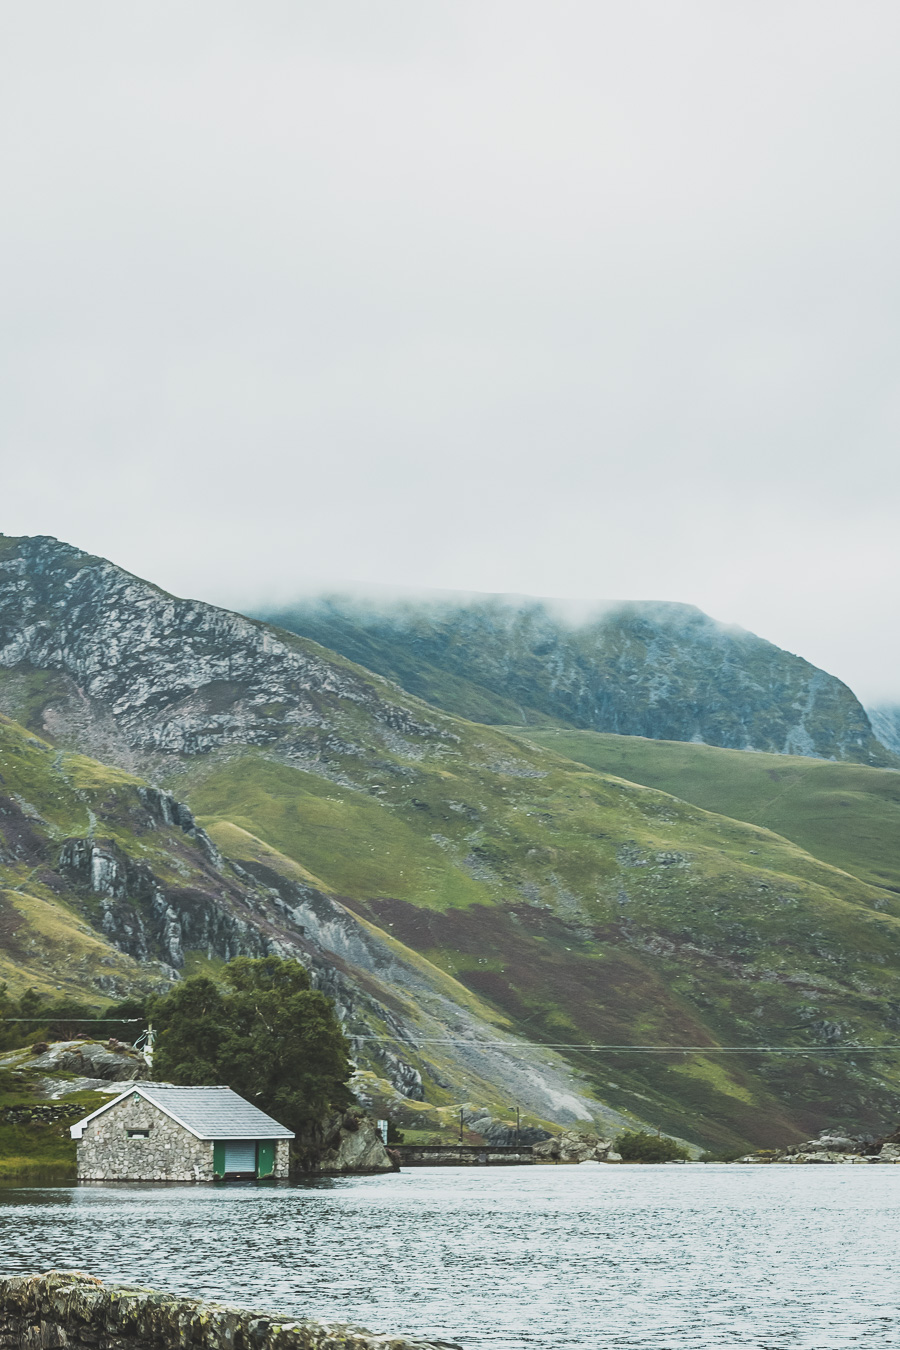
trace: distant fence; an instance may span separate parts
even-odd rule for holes
[[[425,1145],[403,1144],[391,1146],[391,1152],[397,1155],[401,1167],[430,1166],[493,1166],[532,1165],[535,1161],[531,1145],[511,1145],[507,1146],[491,1145]]]

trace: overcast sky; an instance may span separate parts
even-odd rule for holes
[[[898,503],[900,499],[900,8],[895,0],[472,0],[4,0],[0,38],[0,310],[0,530],[57,535],[182,593],[242,608],[334,582],[693,602],[723,621],[739,623],[842,676],[866,701],[900,699]]]

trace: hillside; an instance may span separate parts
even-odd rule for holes
[[[454,714],[490,724],[559,724],[596,731],[881,765],[900,763],[874,736],[865,710],[845,684],[801,659],[742,629],[722,625],[692,606],[661,603],[610,604],[587,614],[544,600],[496,596],[461,599],[409,599],[392,602],[327,595],[303,600],[259,617],[318,642],[399,683],[407,691]]]
[[[761,826],[784,836],[822,860],[847,871],[870,884],[900,895],[900,772],[798,757],[751,754],[706,746],[632,738],[581,731],[526,728],[508,728],[530,741],[598,770],[674,794],[701,807]]]
[[[207,605],[177,599],[111,565],[52,540],[4,541],[0,565],[0,701],[27,726],[43,764],[69,772],[67,754],[90,755],[163,787],[196,815],[179,819],[171,844],[196,850],[179,864],[220,894],[191,929],[191,907],[176,904],[162,857],[153,873],[180,928],[184,965],[227,955],[238,918],[249,949],[292,950],[311,965],[358,1037],[372,1074],[412,1113],[417,1097],[447,1111],[461,1098],[500,1117],[519,1101],[539,1120],[639,1118],[696,1142],[721,1148],[790,1141],[848,1117],[878,1132],[900,1109],[900,1068],[894,1055],[844,1054],[841,1047],[892,1041],[900,1030],[900,900],[757,826],[741,823],[429,707],[396,686],[309,641]],[[54,788],[47,786],[43,806],[20,792],[49,823],[50,863],[71,827],[53,816]],[[136,863],[156,844],[135,816],[118,845]],[[783,1056],[720,1053],[716,1048],[761,1042],[807,1051]],[[593,1045],[700,1046],[695,1053],[592,1052]],[[143,802],[141,780],[116,791]],[[126,868],[120,899],[131,902],[135,891]],[[124,924],[108,939],[131,951]],[[80,883],[94,893],[93,864]],[[96,885],[112,885],[101,866]]]
[[[501,1113],[512,1095],[533,1123],[593,1117],[619,1123],[577,1083],[558,1055],[536,1052],[525,1069],[501,1019],[460,985],[387,934],[379,932],[313,886],[303,869],[238,828],[220,825],[218,833],[234,857],[224,858],[182,803],[130,775],[79,755],[62,752],[0,715],[0,980],[14,997],[31,988],[53,1001],[69,998],[100,1008],[112,999],[167,990],[183,973],[210,972],[235,955],[293,954],[310,969],[315,984],[335,998],[361,1068],[360,1088],[412,1127],[442,1128],[442,1109],[471,1099],[480,1111]],[[463,1056],[452,1046],[434,1044],[425,1060],[415,1054],[416,1043],[443,1040],[450,1034],[461,1037],[468,1047]]]

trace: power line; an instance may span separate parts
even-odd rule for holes
[[[143,1023],[146,1019],[140,1018],[106,1018],[76,1017],[63,1014],[50,1014],[40,1018],[7,1017],[0,1015],[0,1022],[31,1023],[41,1025],[63,1022],[86,1024],[109,1023],[119,1025]]]
[[[531,1053],[541,1049],[578,1051],[591,1053],[606,1052],[622,1052],[655,1054],[676,1053],[722,1053],[743,1054],[754,1053],[799,1054],[842,1053],[858,1054],[900,1051],[900,1044],[889,1044],[873,1046],[787,1046],[765,1045],[738,1046],[694,1045],[674,1045],[662,1046],[580,1043],[537,1043],[518,1045],[503,1041],[474,1041],[466,1039],[422,1038],[413,1049],[421,1045],[442,1045],[463,1046],[471,1049],[500,1048],[512,1053],[519,1052]],[[347,1033],[351,1040],[363,1042],[396,1042],[402,1039],[396,1036],[362,1036]]]

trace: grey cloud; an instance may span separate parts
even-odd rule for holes
[[[804,653],[871,699],[900,698],[896,551],[900,189],[895,167],[900,101],[894,66],[900,13],[892,3],[567,2],[419,0],[118,5],[109,0],[38,0],[8,12],[0,65],[3,279],[3,530],[57,534],[180,591],[239,606],[337,580],[557,595],[681,599]]]

